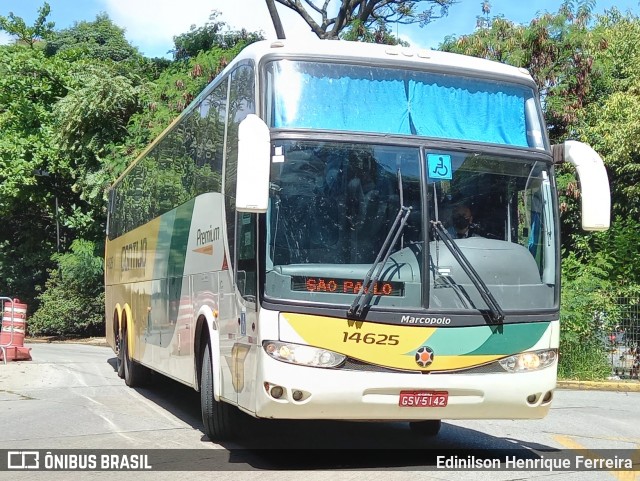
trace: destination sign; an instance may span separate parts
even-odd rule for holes
[[[362,279],[345,279],[330,277],[319,277],[293,276],[291,288],[294,291],[302,291],[318,293],[358,294],[362,286]],[[404,283],[395,281],[378,281],[373,288],[373,294],[377,296],[404,296]],[[368,293],[366,288],[364,293]]]

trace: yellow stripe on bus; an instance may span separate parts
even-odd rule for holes
[[[432,365],[424,367],[418,365],[415,358],[415,353],[421,346],[428,345],[428,340],[439,328],[431,328],[382,324],[327,317],[288,313],[283,313],[282,317],[301,339],[310,345],[338,352],[362,361],[390,368],[431,371],[461,369],[484,364],[503,357],[502,355],[439,355],[435,351]],[[284,340],[294,341],[293,337]]]

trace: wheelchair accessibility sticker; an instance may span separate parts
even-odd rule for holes
[[[428,177],[431,179],[439,179],[452,180],[452,167],[451,156],[446,154],[427,154]]]

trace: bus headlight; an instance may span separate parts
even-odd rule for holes
[[[557,358],[557,352],[554,348],[547,350],[543,350],[526,352],[510,356],[506,358],[499,360],[499,362],[503,369],[508,372],[518,372],[531,371],[545,368],[554,364]]]
[[[345,361],[346,356],[335,352],[305,345],[275,341],[264,341],[263,346],[266,353],[271,357],[277,360],[294,364],[326,368],[337,367]]]

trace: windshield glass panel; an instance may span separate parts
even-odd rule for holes
[[[553,196],[548,167],[545,162],[477,153],[394,146],[333,142],[276,140],[271,170],[270,203],[267,215],[265,296],[269,298],[324,304],[350,306],[390,233],[395,237],[394,223],[399,211],[410,209],[406,225],[402,229],[387,261],[382,263],[381,274],[372,288],[371,308],[432,309],[475,311],[488,309],[477,285],[484,284],[504,311],[522,311],[556,307],[557,295],[557,248]],[[423,225],[423,216],[441,223],[482,281],[474,283],[441,239]],[[426,174],[426,187],[421,189],[421,176]],[[422,270],[425,256],[429,259],[427,270]]]
[[[556,305],[556,270],[557,256],[553,198],[547,163],[486,155],[440,151],[426,151],[430,219],[441,222],[463,254],[504,310],[518,310],[552,308]],[[486,305],[479,292],[452,253],[437,236],[431,236],[429,245],[430,265],[430,308],[484,309]]]
[[[266,66],[270,93],[267,102],[271,126],[278,128],[320,129],[420,136],[490,143],[544,149],[544,140],[538,107],[532,88],[517,84],[476,78],[399,69],[327,63],[280,60]]]
[[[421,221],[420,164],[420,149],[345,143],[282,141],[276,144],[271,174],[270,205],[267,217],[267,268],[265,294],[269,297],[348,305],[352,302],[394,222],[403,201],[411,210],[407,224],[394,247],[392,255],[385,265],[380,280],[374,287],[373,305],[420,308],[422,302],[421,267],[416,254],[423,237]]]

